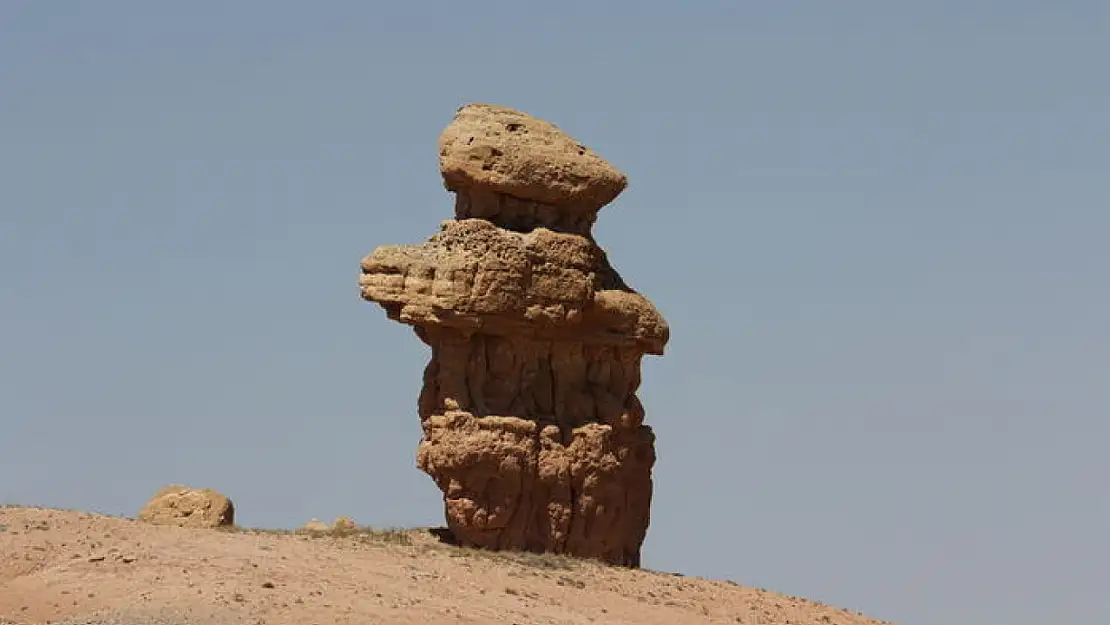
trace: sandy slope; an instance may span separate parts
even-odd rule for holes
[[[879,622],[829,606],[736,585],[644,571],[627,570],[551,556],[485,554],[442,545],[427,532],[318,537],[277,533],[182,529],[151,526],[130,520],[68,511],[0,507],[0,623],[86,623],[130,625],[194,623],[296,625],[318,623],[449,624],[566,624],[613,623],[673,625],[702,623],[872,625]]]

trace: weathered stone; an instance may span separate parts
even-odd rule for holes
[[[226,496],[212,489],[195,489],[180,485],[170,485],[159,490],[146,504],[138,515],[138,520],[152,524],[199,528],[214,528],[234,525],[234,507],[232,501]]]
[[[603,250],[587,237],[554,232],[543,228],[523,233],[504,230],[483,219],[444,222],[442,231],[420,246],[384,246],[363,259],[359,282],[363,298],[380,303],[392,319],[422,327],[436,326],[492,334],[533,337],[603,345],[636,346],[646,353],[661,354],[670,334],[667,324],[646,298],[628,288],[610,265]]]
[[[324,522],[314,518],[307,522],[299,529],[304,532],[316,533],[327,532],[331,530],[332,526]]]
[[[340,516],[335,519],[331,526],[332,531],[345,532],[350,532],[358,529],[357,523],[349,517],[345,516]]]
[[[627,185],[627,177],[598,155],[552,124],[509,108],[487,104],[471,104],[459,108],[453,121],[440,136],[440,167],[446,188],[456,193],[456,219],[481,218],[512,230],[527,228],[532,224],[582,234],[588,233],[598,211],[618,196]]]
[[[354,520],[346,516],[339,516],[330,524],[314,518],[302,525],[297,531],[311,533],[348,533],[358,530],[358,525]]]
[[[652,304],[625,283],[588,232],[597,210],[616,197],[626,184],[625,176],[549,123],[501,107],[474,105],[463,107],[441,138],[441,168],[447,188],[455,192],[457,220],[444,222],[440,232],[421,245],[380,247],[361,261],[361,297],[380,304],[391,319],[411,325],[432,351],[417,407],[424,428],[416,462],[443,490],[448,526],[461,544],[475,547],[565,553],[637,567],[650,516],[654,439],[637,396],[643,354],[663,354],[670,328]]]

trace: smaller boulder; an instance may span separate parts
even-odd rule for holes
[[[349,517],[345,516],[341,516],[336,518],[331,527],[333,531],[345,533],[354,531],[358,529],[357,523]]]
[[[303,525],[300,529],[301,531],[312,532],[326,532],[331,530],[331,526],[324,522],[314,518]]]
[[[313,533],[348,533],[358,530],[358,525],[354,520],[346,516],[341,516],[336,518],[332,525],[314,518],[302,525],[299,531]]]
[[[196,528],[214,528],[234,525],[234,507],[232,501],[226,496],[212,489],[195,489],[180,485],[170,485],[161,489],[152,497],[138,514],[138,520],[157,525],[167,525]]]

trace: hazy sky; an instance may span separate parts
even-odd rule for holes
[[[1,3],[0,14],[0,500],[132,515],[160,485],[175,482],[215,487],[234,497],[242,525],[289,527],[342,514],[382,527],[441,524],[440,491],[413,464],[419,429],[415,406],[428,351],[412,333],[357,296],[358,260],[378,245],[422,242],[453,212],[437,171],[436,137],[462,103],[481,100],[519,108],[560,125],[630,175],[630,188],[600,215],[595,233],[627,280],[655,302],[673,328],[667,356],[647,359],[641,396],[659,439],[653,516],[644,566],[736,581],[830,602],[910,625],[1100,625],[1110,620],[1110,455],[1110,71],[1110,12],[1105,1],[922,1],[452,2],[130,1]]]

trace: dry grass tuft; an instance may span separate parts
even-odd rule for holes
[[[403,546],[413,546],[415,542],[412,535],[418,530],[395,529],[397,528],[380,529],[367,526],[340,524],[321,529],[311,529],[301,528],[292,530],[235,526],[220,529],[219,531],[253,534],[288,535],[304,536],[314,538],[353,539],[366,543],[370,543]]]

